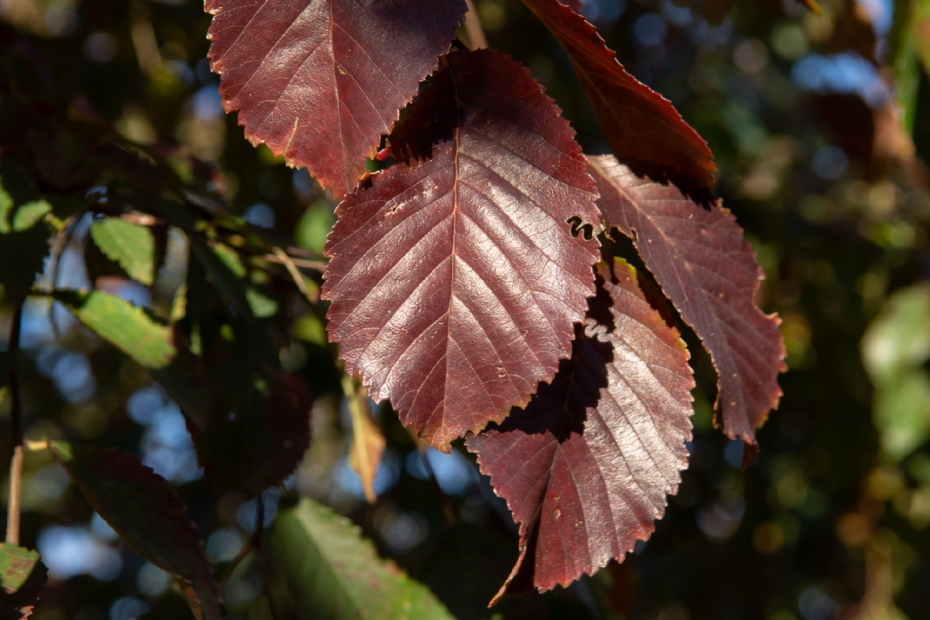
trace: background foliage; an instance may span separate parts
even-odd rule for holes
[[[206,200],[194,215],[172,212],[170,202],[146,205],[186,228],[188,245],[157,225],[134,244],[141,256],[113,248],[110,220],[92,220],[65,199],[44,206],[18,190],[13,169],[0,169],[4,187],[19,207],[12,221],[1,208],[0,240],[0,272],[40,269],[46,249],[33,224],[51,211],[59,264],[48,261],[36,287],[91,288],[132,301],[166,320],[197,321],[199,338],[178,346],[209,351],[211,363],[229,365],[223,385],[175,385],[172,402],[137,363],[82,327],[60,303],[87,325],[113,322],[113,312],[131,312],[108,297],[31,297],[24,306],[21,375],[27,436],[107,446],[133,453],[175,485],[204,541],[228,609],[238,618],[271,617],[251,537],[260,513],[270,526],[280,508],[310,497],[353,519],[378,549],[433,591],[454,617],[733,618],[921,618],[930,615],[930,456],[926,444],[930,430],[930,305],[927,227],[930,205],[925,161],[930,155],[930,83],[919,63],[930,64],[926,31],[926,1],[823,0],[819,17],[792,0],[763,2],[590,0],[583,7],[628,71],[670,99],[712,148],[719,169],[717,190],[750,237],[766,274],[759,305],[779,313],[789,355],[780,407],[758,433],[761,456],[741,474],[742,446],[711,429],[713,370],[694,342],[698,383],[690,470],[654,536],[625,561],[562,591],[505,599],[491,611],[484,608],[516,559],[516,529],[465,451],[429,452],[425,468],[414,441],[389,411],[373,410],[387,446],[374,482],[378,502],[371,504],[349,462],[368,459],[366,450],[351,450],[351,433],[367,415],[363,398],[349,401],[322,329],[269,245],[281,239],[295,246],[311,300],[318,296],[320,254],[336,205],[308,176],[247,143],[234,115],[225,117],[206,58],[209,17],[198,2],[4,0],[0,5],[3,91],[43,102],[3,112],[0,128],[5,137],[26,130],[47,190],[62,196],[86,186],[91,197],[100,171],[124,183],[119,202],[144,201],[153,181],[101,149],[87,162],[81,149],[114,126],[117,139],[150,146],[175,177],[171,190],[203,197],[223,188],[229,215]],[[33,617],[123,620],[143,614],[174,619],[189,613],[183,595],[163,572],[114,536],[48,450],[26,455],[22,545],[38,549],[49,569],[49,583]],[[520,1],[484,0],[476,3],[491,45],[527,65],[563,109],[586,152],[608,152],[565,53]],[[243,389],[240,373],[261,371],[270,386],[289,385],[289,375],[301,377],[313,393],[312,446],[283,488],[264,492],[262,502],[245,499],[275,476],[275,462],[258,453],[227,449],[249,435],[248,418],[276,391]],[[210,399],[212,415],[239,414],[237,425],[201,420],[213,433],[187,433],[184,397]],[[299,538],[301,524],[332,517],[325,509],[303,502],[274,534]],[[147,346],[157,323],[139,320],[130,357],[165,355]],[[0,322],[7,334],[18,284],[6,275]],[[195,462],[194,441],[214,457],[210,490]],[[213,319],[220,294],[231,300],[239,315]],[[159,378],[164,384],[197,373],[168,366]],[[4,433],[0,462],[9,463],[10,441]],[[3,399],[0,423],[8,426],[9,398]],[[149,242],[162,264],[145,263]]]

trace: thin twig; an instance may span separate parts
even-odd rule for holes
[[[480,22],[480,19],[474,5],[473,0],[466,0],[467,8],[464,25],[469,41],[469,49],[473,50],[481,48],[487,49],[488,45],[486,37]]]
[[[15,545],[19,545],[20,529],[20,506],[23,458],[23,444],[22,405],[20,388],[19,363],[20,336],[24,298],[19,298],[16,303],[10,330],[8,350],[11,358],[11,365],[9,373],[9,387],[11,395],[11,425],[13,445],[13,453],[10,472],[10,488],[9,492],[6,542]]]
[[[287,269],[298,289],[307,301],[310,308],[314,315],[325,325],[326,319],[325,314],[320,311],[313,296],[307,288],[305,283],[303,277],[291,258],[280,248],[275,246],[273,251],[275,255]]]
[[[286,253],[285,254],[286,257],[295,267],[315,271],[321,273],[325,270],[326,266],[325,261],[295,258]],[[280,259],[276,253],[272,254],[266,254],[262,256],[263,259],[269,262],[280,264],[286,264],[286,261]]]

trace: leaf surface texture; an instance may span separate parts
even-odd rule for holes
[[[350,521],[309,499],[303,499],[298,505],[279,514],[263,545],[263,552],[275,579],[268,581],[276,614],[280,617],[321,618],[345,620],[405,617],[409,619],[438,620],[452,619],[448,612],[426,587],[410,578],[392,562],[379,557],[370,541],[364,539]]]
[[[469,430],[481,430],[489,420],[501,420],[514,404],[526,404],[539,383],[555,375],[559,359],[570,355],[573,323],[583,320],[586,297],[594,293],[590,266],[597,260],[597,243],[570,235],[569,218],[576,216],[587,222],[599,222],[593,184],[567,121],[526,70],[504,54],[486,50],[451,54],[390,141],[396,156],[409,161],[373,177],[371,186],[354,192],[337,209],[338,220],[325,248],[330,261],[322,294],[332,302],[328,315],[330,340],[337,341],[348,372],[361,375],[376,402],[389,397],[405,425],[410,425],[440,450]]]
[[[586,574],[592,574],[612,559],[622,560],[637,540],[646,540],[654,528],[654,520],[663,515],[667,495],[675,493],[688,456],[685,442],[691,438],[691,389],[694,385],[684,343],[648,300],[638,285],[636,272],[620,260],[598,267],[598,295],[589,301],[589,310],[570,359],[562,362],[559,373],[550,385],[543,385],[526,410],[514,410],[504,422],[466,440],[467,448],[477,454],[480,467],[520,524],[520,558],[498,595],[564,586]]]
[[[750,444],[755,444],[754,430],[763,424],[770,409],[776,407],[781,394],[776,377],[784,367],[785,352],[777,316],[763,314],[754,303],[754,296],[763,275],[750,245],[731,213],[716,202],[707,206],[696,203],[673,185],[660,183],[638,176],[611,156],[588,157],[601,194],[599,205],[607,223],[632,239],[644,262],[686,323],[692,327],[710,354],[718,373],[718,395],[716,408],[722,419],[724,432],[731,438],[739,437]]]
[[[400,109],[416,95],[419,84],[437,65],[437,57],[447,51],[466,9],[465,0],[206,0],[205,10],[215,16],[209,32],[212,43],[209,55],[212,69],[221,75],[221,92],[226,111],[239,110],[239,122],[246,127],[246,137],[254,144],[265,142],[274,154],[283,156],[292,165],[304,166],[339,198],[351,190],[364,170],[365,158],[373,155],[382,134],[388,133]]]

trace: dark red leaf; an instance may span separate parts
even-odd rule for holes
[[[597,271],[598,296],[589,301],[589,311],[570,360],[564,360],[552,385],[543,385],[526,410],[514,410],[503,423],[465,441],[469,450],[476,452],[482,472],[489,475],[496,492],[506,500],[516,520],[520,522],[520,558],[492,604],[506,593],[565,586],[585,574],[592,574],[613,559],[621,561],[638,540],[646,540],[654,528],[654,520],[663,515],[667,495],[675,493],[688,457],[685,442],[691,438],[691,390],[694,385],[684,343],[647,300],[631,267],[618,260],[612,265],[602,264]]]
[[[577,75],[594,109],[598,121],[616,156],[629,165],[644,165],[650,168],[659,167],[698,184],[708,190],[713,190],[715,166],[712,154],[703,139],[683,120],[671,103],[627,73],[592,25],[581,16],[557,0],[524,0],[525,4],[536,14],[567,51]]]
[[[593,185],[569,125],[529,72],[504,54],[483,50],[452,53],[408,115],[400,135],[390,138],[394,154],[425,155],[433,138],[448,135],[451,139],[434,147],[431,159],[417,165],[401,164],[372,177],[372,186],[355,191],[337,209],[338,220],[325,249],[330,261],[322,294],[331,300],[329,330],[351,374],[361,374],[374,400],[390,399],[405,423],[445,450],[454,438],[503,418],[514,404],[526,404],[540,381],[548,381],[556,372],[559,359],[570,355],[573,323],[583,320],[586,297],[594,293],[590,267],[597,259],[597,242],[571,237],[568,219],[576,216],[586,222],[599,222]]]
[[[254,145],[265,141],[274,154],[282,154],[290,165],[304,166],[339,198],[353,188],[364,169],[365,158],[373,156],[381,135],[388,133],[401,108],[417,94],[418,83],[437,67],[437,57],[447,51],[466,10],[465,0],[382,0],[361,2],[348,0],[206,0],[205,10],[214,16],[209,33],[212,43],[209,55],[212,69],[221,75],[221,92],[226,111],[239,110],[239,122],[246,127],[246,136]]]
[[[247,346],[236,343],[231,347],[219,338],[208,353],[206,363],[184,349],[168,368],[153,371],[153,376],[179,404],[187,420],[200,463],[212,492],[220,495],[232,489],[238,489],[250,495],[257,495],[270,486],[276,485],[293,472],[309,445],[310,437],[309,419],[312,397],[306,385],[294,375],[267,368],[260,372],[250,367]]]
[[[49,447],[100,516],[134,549],[147,560],[180,580],[198,618],[219,620],[220,614],[218,589],[200,539],[187,514],[186,506],[176,491],[161,477],[139,462],[136,457],[115,451],[76,447],[63,442],[50,442]]]
[[[756,444],[753,431],[763,424],[769,410],[776,407],[781,394],[777,381],[777,374],[784,369],[784,345],[778,329],[779,319],[762,313],[752,300],[763,275],[752,249],[730,212],[716,203],[705,206],[696,203],[674,186],[639,177],[611,156],[588,157],[601,194],[599,205],[607,223],[632,239],[644,262],[686,323],[693,328],[710,354],[719,374],[717,410],[722,419],[724,432],[732,438],[738,437],[751,444]]]

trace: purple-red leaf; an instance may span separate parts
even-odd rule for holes
[[[724,432],[731,438],[739,437],[750,444],[755,444],[754,430],[763,424],[770,409],[776,407],[781,394],[777,381],[777,374],[784,369],[784,346],[778,327],[780,322],[776,315],[764,315],[754,303],[754,295],[763,276],[751,247],[730,212],[716,203],[706,206],[696,203],[673,185],[659,183],[637,175],[610,155],[588,158],[601,195],[598,203],[608,224],[632,239],[644,262],[684,320],[702,340],[718,372],[717,412],[722,418]]]
[[[49,447],[96,511],[129,545],[145,558],[180,581],[198,620],[219,620],[220,614],[218,589],[200,539],[187,514],[186,506],[176,491],[161,477],[139,462],[136,457],[117,451],[75,447],[63,442],[50,442]]]
[[[613,559],[621,561],[638,540],[646,540],[654,528],[654,520],[663,515],[667,495],[676,493],[682,469],[686,468],[688,454],[685,444],[691,437],[691,390],[694,385],[684,343],[647,300],[631,267],[618,260],[613,265],[603,264],[598,267],[598,295],[589,301],[589,311],[570,360],[564,361],[552,385],[543,385],[526,410],[516,410],[501,424],[466,440],[467,449],[477,453],[482,473],[488,474],[497,493],[506,500],[520,526],[520,555],[514,569],[492,604],[505,594],[564,586],[586,574],[592,574]]]
[[[586,297],[594,293],[591,265],[598,259],[597,242],[572,237],[567,220],[576,216],[586,222],[599,222],[594,186],[568,123],[529,72],[504,54],[483,50],[451,53],[420,99],[414,104],[391,148],[401,153],[425,156],[434,138],[450,137],[432,149],[431,158],[419,164],[401,164],[372,177],[372,186],[355,191],[337,209],[338,220],[325,249],[330,261],[322,294],[331,301],[329,331],[350,374],[361,374],[375,401],[390,398],[402,420],[442,450],[468,430],[479,431],[488,421],[502,419],[514,404],[525,405],[541,381],[551,380],[561,359],[570,354],[574,323],[583,320]]]
[[[212,69],[222,75],[220,91],[226,111],[239,110],[239,122],[246,127],[246,137],[254,144],[265,142],[274,154],[282,154],[290,165],[304,166],[339,198],[355,187],[367,157],[372,157],[382,134],[388,133],[401,108],[416,95],[419,82],[437,67],[437,57],[447,51],[466,10],[465,0],[381,0],[364,2],[348,0],[206,0],[204,9],[214,16],[209,33],[212,43],[209,55]]]
[[[615,155],[627,164],[662,168],[678,177],[683,177],[709,190],[713,190],[715,166],[712,154],[704,141],[681,117],[671,103],[627,73],[592,25],[558,0],[522,0],[535,13],[566,50],[578,77],[595,112],[598,121]]]

